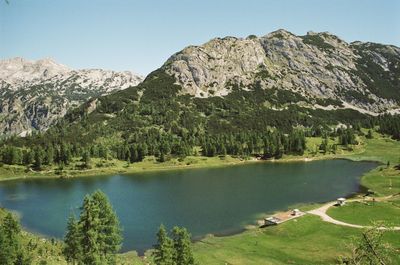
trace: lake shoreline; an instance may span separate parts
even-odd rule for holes
[[[100,172],[104,169],[94,171],[89,175],[87,171],[83,171],[70,177],[71,179],[75,178],[106,175],[109,174],[122,174],[120,175],[130,174],[163,171],[204,168],[227,167],[245,165],[253,163],[285,163],[304,162],[304,163],[321,160],[342,159],[353,161],[364,161],[381,163],[377,167],[361,175],[359,181],[360,185],[366,188],[375,190],[375,184],[368,181],[369,176],[376,171],[377,173],[381,165],[389,160],[387,156],[379,153],[371,155],[371,152],[366,152],[365,145],[361,150],[357,150],[344,154],[335,154],[311,156],[309,154],[304,156],[285,156],[279,160],[269,159],[271,160],[258,160],[254,159],[250,160],[241,160],[235,157],[234,161],[223,162],[216,164],[208,165],[202,164],[182,165],[174,166],[142,168],[138,167],[129,169],[122,172],[117,168],[113,171],[112,168],[107,168],[106,172]],[[213,234],[208,234],[194,240],[194,242],[201,242],[209,237],[222,238],[228,238],[232,236],[243,234],[247,231],[256,229],[256,227],[245,226],[242,230],[233,232],[211,235]],[[0,182],[12,180],[19,181],[17,180],[42,179],[63,179],[63,178],[53,174],[52,175],[32,176],[21,176],[5,179],[0,177]],[[132,255],[136,251],[132,249],[127,251],[120,252],[119,255]],[[301,206],[302,207],[317,207],[317,203],[308,203]],[[381,142],[382,140],[392,142],[393,140],[385,138],[381,138],[373,141]],[[43,236],[34,232],[28,231],[26,232],[34,235],[34,236],[43,238]],[[139,254],[143,254],[145,258],[151,249],[151,248],[143,252],[141,250]],[[361,191],[354,193],[348,196],[359,196]],[[203,159],[203,157],[196,157],[198,160]],[[385,153],[390,150],[384,150]],[[297,204],[295,208],[299,208]],[[50,238],[45,236],[44,236],[44,238]],[[254,219],[256,222],[257,218]]]
[[[193,167],[195,166],[187,167],[172,167],[164,168],[161,170],[159,168],[154,170],[146,170],[136,171],[135,173],[155,172],[159,171],[167,171],[187,169],[200,168],[230,167],[235,165],[238,166],[253,164],[257,162],[260,163],[305,163],[314,161],[329,160],[342,160],[355,161],[352,159],[348,159],[348,157],[343,157],[339,156],[331,157],[333,156],[326,157],[320,156],[322,157],[309,158],[311,157],[299,157],[287,159],[277,160],[254,160],[256,159],[248,160],[237,160],[237,163],[227,163],[216,166],[209,167],[201,166]],[[249,223],[243,225],[243,228],[233,231],[210,234],[206,234],[193,239],[194,243],[200,241],[209,237],[226,237],[240,234],[244,232],[259,227],[255,224],[257,224],[258,217],[251,221],[247,222]],[[45,238],[49,239],[50,237],[44,235],[28,229],[24,226],[24,230],[33,234],[39,237]],[[151,248],[142,250],[135,250],[140,255],[146,255],[145,253],[152,249]],[[288,206],[287,208],[278,210],[273,212],[275,213],[287,210],[292,208],[292,206]],[[131,252],[132,250],[125,249],[121,254]],[[72,178],[85,178],[89,176],[75,176]],[[259,213],[258,216],[264,216],[268,213]],[[304,203],[304,205],[312,205],[316,203]],[[359,191],[350,193],[353,195]],[[33,178],[27,178],[24,180],[28,180]],[[46,177],[49,178],[55,178],[53,177]],[[128,172],[123,174],[129,174]],[[360,180],[362,177],[360,175]],[[19,179],[14,179],[17,181]]]
[[[253,163],[289,163],[304,162],[304,163],[322,160],[328,160],[343,159],[352,161],[375,162],[383,163],[379,160],[370,159],[356,159],[351,156],[359,154],[354,152],[355,153],[343,154],[333,154],[313,156],[296,156],[292,155],[288,156],[284,156],[280,159],[270,158],[272,159],[257,159],[256,157],[252,157],[249,159],[245,159],[228,156],[230,161],[226,161],[223,157],[218,163],[208,164],[204,163],[200,164],[188,164],[157,166],[162,163],[149,166],[140,166],[141,162],[130,164],[129,167],[125,167],[122,169],[118,167],[112,167],[97,168],[85,170],[75,170],[64,175],[58,175],[53,172],[39,171],[30,171],[31,174],[27,173],[11,177],[0,177],[0,182],[9,181],[13,181],[35,179],[68,179],[98,176],[105,176],[111,174],[129,175],[131,174],[153,172],[161,172],[168,171],[207,168],[213,168],[237,166],[245,165]],[[199,161],[203,159],[208,159],[208,157],[200,156],[189,157],[195,161]]]

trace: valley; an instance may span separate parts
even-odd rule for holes
[[[0,66],[0,204],[0,260],[10,259],[4,264],[66,264],[180,264],[353,264],[353,259],[365,259],[371,251],[360,253],[360,242],[377,242],[371,259],[399,264],[399,231],[391,231],[389,226],[399,226],[400,160],[400,49],[393,45],[359,41],[347,42],[329,32],[310,32],[301,36],[282,29],[260,36],[214,38],[200,45],[190,45],[177,52],[144,78],[131,72],[92,69],[74,70],[50,59],[32,61],[18,57],[2,60]],[[340,221],[368,227],[362,229],[329,223],[309,212],[339,197],[355,198],[342,207],[330,207],[326,214]],[[305,215],[273,227],[260,228],[255,221],[275,213],[296,208],[305,211]]]
[[[251,228],[237,235],[219,237],[213,236],[207,236],[194,244],[194,252],[196,259],[202,263],[217,264],[231,260],[245,260],[251,264],[259,264],[259,262],[270,262],[274,264],[287,264],[287,262],[304,262],[324,264],[331,264],[341,255],[346,255],[345,244],[351,241],[351,237],[359,235],[360,231],[355,228],[342,227],[326,223],[315,216],[306,215],[300,218],[275,227],[261,228]],[[300,157],[285,156],[277,163],[293,163],[293,161],[329,159],[336,158],[345,158],[353,160],[374,160],[383,163],[379,167],[367,173],[361,178],[361,182],[365,187],[374,192],[374,197],[393,195],[400,193],[399,172],[392,166],[387,167],[387,162],[394,166],[399,162],[397,157],[400,151],[400,146],[398,142],[374,133],[374,139],[369,139],[362,137],[358,138],[359,144],[351,152],[343,150],[343,154],[333,155],[319,153],[313,156],[311,152],[314,148],[314,144],[320,140],[311,138],[307,139],[307,150],[304,155]],[[377,202],[376,206],[360,204],[357,209],[363,213],[361,220],[368,221],[385,219],[395,221],[394,216],[397,208],[398,198],[394,197],[383,209]],[[138,258],[136,252],[128,252],[118,255],[121,265],[125,262],[137,264],[145,264],[151,260],[151,252],[146,252],[144,257]],[[247,162],[227,158],[232,163],[240,163],[245,165],[233,165],[229,166],[234,168],[249,165],[256,165],[274,163],[270,161],[261,161]],[[346,219],[349,213],[344,212],[342,218],[342,209],[334,209],[333,216],[356,224],[360,222],[352,219]],[[388,232],[385,237],[395,248],[399,248],[397,237],[397,232]],[[305,211],[319,207],[318,204],[291,205],[288,209],[297,207]],[[44,248],[53,249],[52,253],[60,253],[59,246],[50,244]],[[325,236],[318,246],[312,244],[313,238],[320,240],[322,232]],[[58,264],[63,258],[54,254],[48,260],[54,259],[59,261],[49,264]],[[147,170],[142,169],[135,172],[134,175],[141,174]],[[163,176],[167,171],[156,171],[152,174],[159,172]],[[351,210],[353,206],[349,205],[350,209],[342,208],[346,211]],[[218,162],[217,166],[227,166]],[[383,216],[379,211],[386,211]],[[83,179],[93,178],[88,176]],[[252,262],[247,258],[252,257]],[[80,174],[85,175],[83,170]],[[276,255],[272,253],[282,253]]]

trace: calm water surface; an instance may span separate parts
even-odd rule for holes
[[[84,195],[98,189],[104,191],[109,197],[119,217],[124,230],[124,241],[123,250],[135,249],[141,252],[153,245],[158,227],[162,223],[169,228],[175,225],[187,227],[196,238],[209,233],[220,235],[240,231],[245,225],[252,224],[258,214],[278,210],[283,210],[295,203],[324,202],[359,191],[359,177],[378,165],[372,162],[353,162],[345,160],[327,160],[325,161],[286,163],[260,163],[220,168],[182,170],[176,171],[145,173],[130,175],[122,175],[68,179],[48,179],[0,182],[0,205],[21,213],[23,226],[30,230],[52,237],[63,238],[68,215],[73,211],[78,215]]]

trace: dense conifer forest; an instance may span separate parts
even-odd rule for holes
[[[241,157],[257,156],[266,159],[271,157],[278,159],[284,154],[303,154],[305,146],[305,137],[338,137],[341,145],[355,144],[355,134],[361,134],[361,128],[377,128],[382,133],[389,134],[395,139],[400,139],[400,116],[387,115],[374,117],[348,109],[327,111],[303,108],[289,103],[306,100],[296,93],[283,90],[262,90],[256,84],[249,90],[244,90],[236,86],[231,86],[232,92],[225,97],[195,98],[179,94],[181,87],[173,83],[173,78],[161,71],[155,71],[140,85],[92,101],[70,112],[51,129],[43,133],[34,133],[26,138],[10,137],[1,141],[0,163],[24,165],[34,170],[40,170],[47,165],[58,165],[60,169],[69,164],[74,157],[80,157],[82,161],[82,169],[88,168],[92,157],[107,159],[114,158],[132,163],[142,161],[146,155],[154,155],[161,163],[172,156],[183,158],[190,155],[216,156],[231,155]],[[322,150],[335,150],[336,146],[325,146],[322,141]],[[276,110],[266,106],[266,102],[273,105]]]

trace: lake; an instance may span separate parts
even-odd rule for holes
[[[130,175],[119,175],[65,179],[37,179],[0,182],[0,206],[20,212],[22,225],[29,230],[51,237],[62,238],[65,232],[68,215],[73,211],[78,216],[84,195],[98,189],[104,191],[109,197],[120,219],[124,232],[124,241],[123,250],[136,250],[140,253],[153,246],[158,228],[162,222],[167,228],[177,225],[187,227],[194,237],[198,238],[207,234],[225,235],[240,231],[247,225],[255,223],[260,214],[285,209],[297,203],[325,202],[360,191],[359,178],[366,172],[377,166],[375,162],[354,162],[346,160],[321,160],[323,161],[284,163],[253,163],[237,166],[142,173]]]

